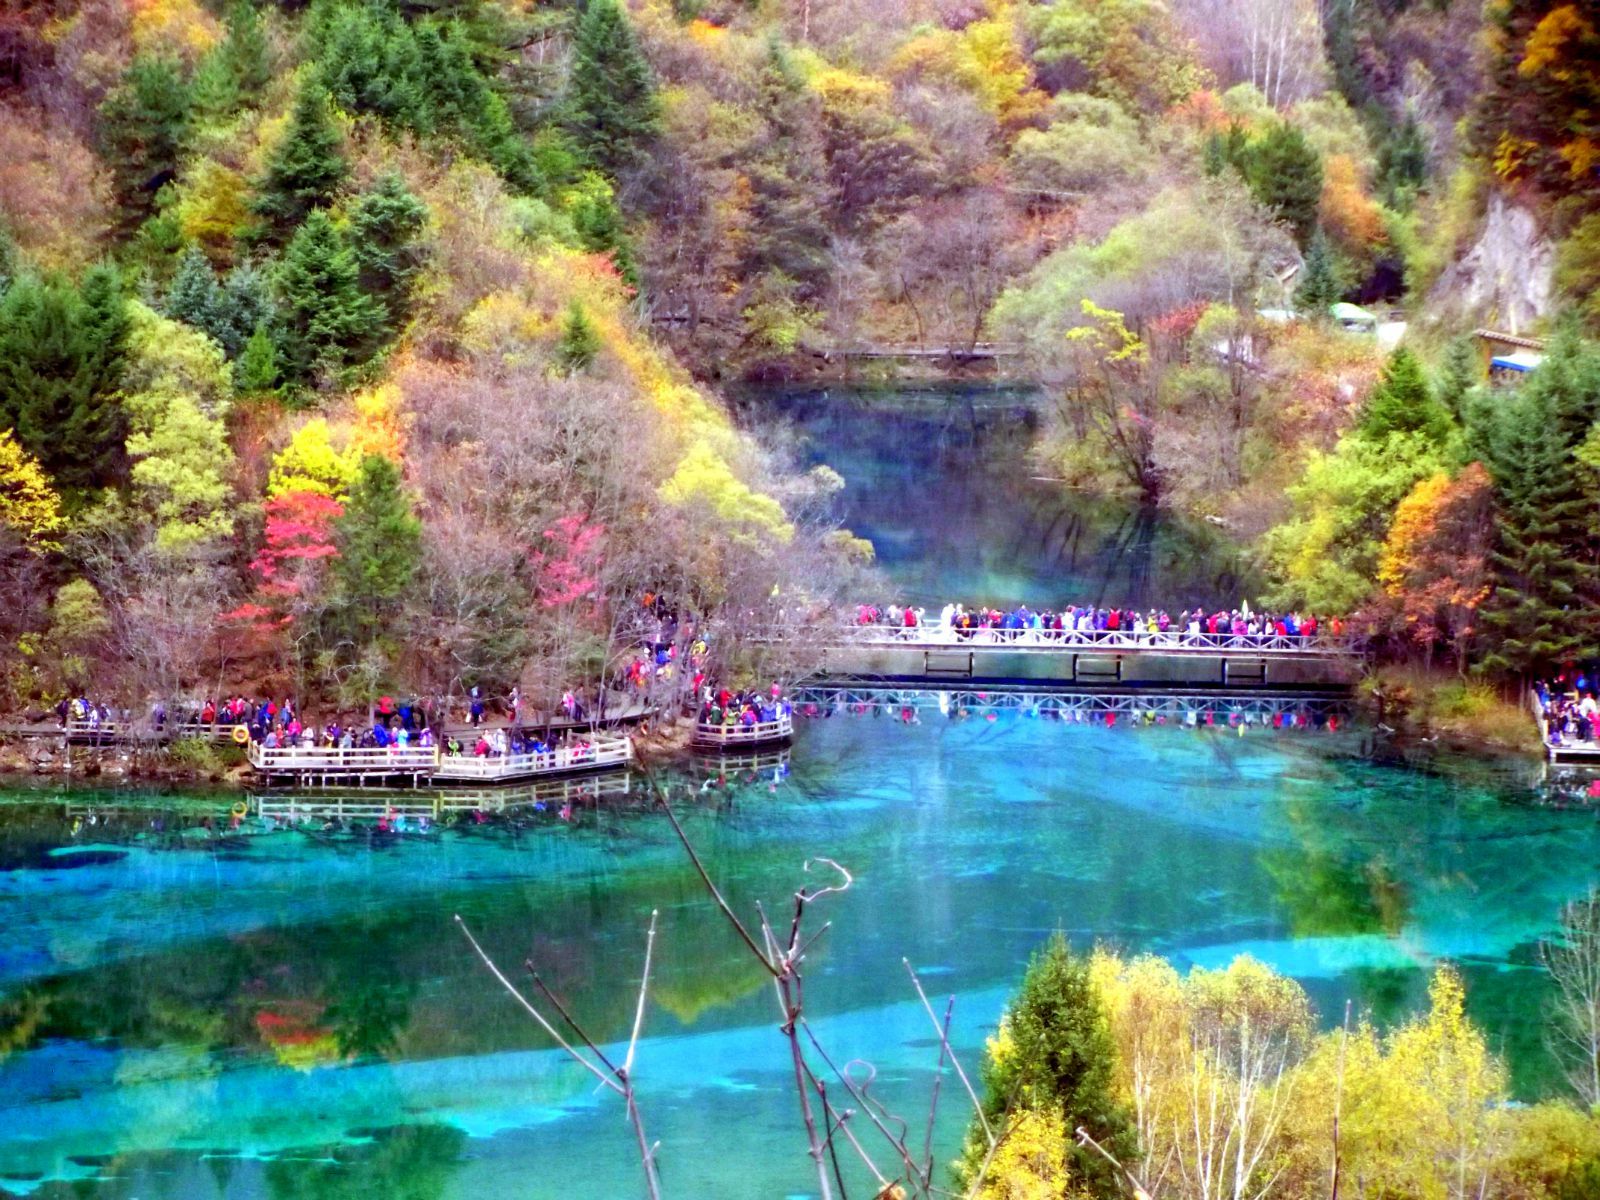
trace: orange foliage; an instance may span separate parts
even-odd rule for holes
[[[1472,463],[1453,480],[1442,472],[1419,482],[1397,507],[1379,563],[1378,578],[1386,594],[1395,604],[1400,624],[1407,639],[1430,650],[1436,643],[1453,642],[1459,651],[1472,633],[1477,609],[1489,593],[1488,578],[1491,482],[1482,464]]]
[[[1355,162],[1347,155],[1332,155],[1325,161],[1323,188],[1320,203],[1321,222],[1339,248],[1349,253],[1360,255],[1387,239],[1383,216],[1377,204],[1364,192],[1359,170]]]
[[[1169,110],[1169,117],[1174,125],[1191,129],[1203,135],[1227,130],[1232,120],[1227,113],[1217,93],[1211,89],[1201,88],[1192,92]]]

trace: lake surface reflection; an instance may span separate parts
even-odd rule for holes
[[[951,600],[1007,606],[1088,603],[1144,608],[1236,605],[1244,598],[1254,600],[1258,581],[1244,555],[1216,529],[1206,524],[1078,493],[1036,476],[1027,453],[1035,435],[1036,398],[1024,390],[943,390],[880,392],[837,389],[754,394],[745,400],[743,413],[766,428],[776,419],[791,426],[796,456],[803,465],[827,464],[846,481],[834,509],[842,524],[870,540],[899,597],[936,608]]]

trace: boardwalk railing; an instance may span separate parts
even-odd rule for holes
[[[906,627],[881,624],[826,626],[767,630],[763,640],[776,641],[811,640],[830,645],[870,648],[916,648],[954,650],[1000,647],[1022,651],[1087,651],[1211,655],[1233,652],[1272,656],[1355,657],[1363,652],[1355,638],[1321,633],[1311,635],[1192,633],[1175,629],[1164,633],[1133,630],[1073,630],[982,628],[962,630],[935,624]]]
[[[269,748],[253,742],[249,749],[249,761],[261,774],[307,778],[359,777],[382,778],[408,776],[443,781],[489,782],[628,764],[633,755],[631,740],[624,736],[598,734],[587,745],[562,747],[544,753],[494,756],[442,755],[437,747],[377,748],[301,747]]]
[[[589,744],[561,748],[541,753],[496,756],[441,755],[432,773],[434,779],[449,780],[487,781],[626,764],[633,759],[632,741],[624,736],[596,735]]]
[[[700,748],[719,749],[732,749],[757,745],[790,738],[793,733],[793,716],[786,713],[771,721],[747,724],[740,722],[725,724],[697,723],[692,736],[693,745]]]
[[[126,721],[110,719],[96,721],[82,718],[70,718],[65,728],[66,737],[73,742],[102,742],[109,743],[136,740],[173,740],[196,739],[220,743],[238,741],[233,732],[238,726],[231,722],[167,721],[158,726],[149,720]]]
[[[253,742],[249,749],[249,760],[256,769],[268,774],[351,775],[432,775],[438,759],[436,747],[369,747],[365,748],[309,747],[270,748]]]

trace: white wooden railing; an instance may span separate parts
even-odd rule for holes
[[[484,781],[626,764],[633,759],[632,741],[624,736],[595,735],[588,744],[562,747],[547,752],[496,756],[441,755],[432,775],[438,779]]]
[[[432,775],[438,760],[436,747],[368,747],[362,748],[310,747],[269,748],[259,743],[250,743],[249,760],[256,769],[265,773],[404,775]]]
[[[747,746],[791,737],[793,733],[793,715],[785,712],[772,721],[748,723],[697,723],[693,735],[693,743],[698,746],[719,748]]]

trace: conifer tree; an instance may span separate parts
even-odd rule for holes
[[[1478,351],[1471,336],[1463,335],[1452,340],[1447,346],[1439,367],[1434,388],[1437,399],[1457,420],[1465,420],[1468,396],[1483,380],[1483,371]]]
[[[239,355],[234,368],[233,379],[235,391],[241,395],[263,395],[275,391],[280,380],[277,346],[264,320],[257,325]]]
[[[330,114],[327,97],[320,89],[309,85],[301,89],[285,136],[272,156],[263,179],[259,183],[254,209],[264,222],[263,234],[268,241],[281,242],[315,209],[329,205],[350,171],[342,153],[340,134]]]
[[[4,222],[0,220],[0,296],[3,296],[12,281],[19,273],[21,265],[21,254],[9,229]]]
[[[271,293],[271,282],[266,270],[252,264],[242,263],[233,268],[223,280],[215,301],[215,314],[212,328],[208,331],[231,359],[240,355],[255,329],[264,323],[270,323],[274,315]]]
[[[567,310],[562,336],[557,355],[561,369],[569,375],[586,370],[593,362],[601,346],[600,338],[583,307],[577,300],[573,300]]]
[[[395,603],[403,597],[415,576],[421,558],[421,524],[414,514],[397,465],[380,455],[364,456],[349,490],[344,512],[335,525],[339,554],[334,563],[337,597],[333,617],[340,630],[360,642],[371,642],[393,616]]]
[[[272,81],[272,63],[267,38],[255,5],[251,0],[233,0],[226,13],[227,36],[223,45],[227,62],[243,98],[254,97]]]
[[[1245,178],[1257,200],[1277,215],[1293,232],[1300,246],[1308,246],[1315,227],[1321,199],[1323,172],[1319,155],[1298,129],[1286,121],[1279,121],[1250,145]]]
[[[64,279],[22,276],[0,297],[0,426],[14,429],[19,442],[44,465],[64,488],[84,489],[113,484],[121,470],[124,425],[116,394],[126,344],[127,324],[121,279],[112,268],[91,268],[79,288]]]
[[[429,133],[438,121],[448,121],[425,93],[423,59],[411,27],[393,9],[373,4],[351,4],[332,9],[316,32],[321,48],[318,62],[319,78],[333,101],[348,112],[370,112],[418,133]]]
[[[1378,172],[1380,188],[1388,205],[1403,211],[1412,207],[1418,191],[1427,180],[1428,160],[1427,145],[1415,117],[1408,113],[1402,125],[1385,140],[1379,152]]]
[[[744,274],[750,279],[770,272],[796,284],[802,299],[811,296],[827,281],[829,232],[825,219],[829,189],[818,113],[813,99],[783,45],[775,40],[770,46],[761,78],[760,105],[768,127],[746,170],[751,184],[752,231],[745,250]]]
[[[414,283],[424,264],[426,251],[422,238],[428,219],[427,206],[407,188],[402,177],[392,172],[383,176],[371,191],[363,194],[350,211],[348,236],[359,271],[359,284],[383,308],[385,330],[393,331],[408,317]]]
[[[272,80],[271,55],[266,36],[254,4],[247,0],[232,0],[225,13],[226,37],[205,58],[196,70],[193,87],[196,110],[215,117],[226,117],[258,96]]]
[[[659,129],[659,108],[652,72],[637,44],[631,25],[618,0],[591,0],[579,20],[574,37],[567,103],[567,123],[579,148],[598,168],[613,174],[633,164]]]
[[[198,247],[191,246],[181,258],[168,289],[163,307],[166,315],[203,331],[209,333],[217,315],[221,289],[209,261]]]
[[[353,361],[355,350],[370,340],[373,327],[381,320],[382,309],[359,289],[359,269],[354,255],[326,212],[319,209],[311,212],[286,248],[276,274],[282,373],[292,382],[307,382],[318,369],[337,368]]]
[[[1358,435],[1375,443],[1395,433],[1422,433],[1435,445],[1442,445],[1451,432],[1451,416],[1434,398],[1419,361],[1409,349],[1401,345],[1394,351],[1386,362],[1377,385],[1363,410],[1357,429]]]
[[[1334,267],[1333,252],[1320,226],[1313,235],[1305,259],[1304,276],[1295,294],[1295,304],[1300,312],[1318,321],[1325,321],[1329,316],[1329,308],[1339,300],[1341,293]]]
[[[1473,405],[1473,419],[1482,426],[1471,441],[1481,451],[1496,487],[1496,547],[1493,556],[1494,586],[1481,611],[1491,640],[1482,667],[1495,673],[1525,677],[1600,649],[1599,599],[1600,576],[1595,565],[1596,534],[1590,476],[1574,455],[1600,414],[1600,351],[1582,345],[1570,331],[1556,338],[1544,363],[1513,394],[1497,396],[1495,404]]]
[[[190,112],[190,91],[178,63],[166,58],[143,56],[135,59],[99,108],[101,149],[110,168],[113,193],[118,205],[118,230],[126,236],[156,212],[156,192],[175,176],[188,132]]]
[[[991,1053],[983,1064],[984,1110],[992,1129],[1003,1130],[1007,1111],[1048,1113],[1059,1116],[1067,1137],[1066,1160],[1075,1195],[1118,1200],[1125,1195],[1122,1178],[1097,1152],[1076,1142],[1072,1133],[1081,1126],[1110,1153],[1125,1163],[1134,1161],[1138,1148],[1130,1116],[1114,1093],[1116,1047],[1090,974],[1088,959],[1074,955],[1059,932],[1030,961],[1018,993],[1007,1010],[997,1042],[1004,1042],[1004,1054]],[[975,1121],[959,1171],[970,1180],[983,1159],[985,1146],[980,1124]]]

